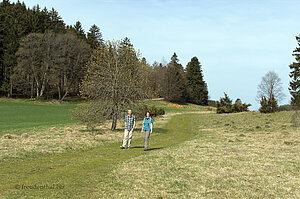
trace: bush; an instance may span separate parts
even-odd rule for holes
[[[260,102],[261,106],[259,110],[259,112],[264,113],[273,113],[279,111],[279,110],[278,106],[277,101],[274,96],[275,95],[271,95],[271,96],[268,100],[264,95],[261,99]]]
[[[224,93],[224,97],[219,99],[221,100],[216,102],[217,112],[218,114],[225,113],[234,113],[239,112],[248,111],[248,107],[252,105],[250,104],[243,104],[241,100],[239,99],[236,100],[234,104],[232,104],[232,101],[226,93]]]
[[[94,131],[94,128],[98,125],[102,124],[104,122],[107,115],[111,113],[106,110],[106,106],[102,103],[98,101],[92,101],[84,103],[78,105],[74,111],[73,109],[72,115],[72,119],[81,121],[82,123],[86,125],[87,129]]]
[[[136,117],[138,119],[143,119],[145,116],[146,112],[150,112],[151,117],[156,117],[160,115],[164,115],[165,114],[165,110],[162,108],[158,108],[154,106],[148,106],[144,104],[140,105],[135,108],[133,108],[133,113]],[[126,112],[125,113],[126,115]]]

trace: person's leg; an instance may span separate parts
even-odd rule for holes
[[[124,137],[122,147],[126,148],[125,147],[127,142],[128,136],[129,131],[127,129],[126,128],[124,132]]]
[[[132,128],[129,132],[128,146],[128,149],[130,147],[132,138],[133,130]]]
[[[149,143],[150,131],[148,131],[147,138],[147,149],[148,151]]]
[[[149,140],[149,136],[150,132],[148,131],[144,131],[144,149],[147,150],[148,150]]]

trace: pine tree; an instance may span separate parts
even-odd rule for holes
[[[96,49],[99,45],[102,45],[104,41],[102,37],[102,34],[99,27],[94,24],[90,29],[88,33],[87,34],[87,41],[90,45],[92,49]]]
[[[232,111],[232,101],[226,93],[224,93],[224,97],[219,100],[216,105],[217,109],[217,113],[221,114],[222,113],[231,113]]]
[[[133,47],[133,45],[128,37],[126,37],[120,41],[127,47]]]
[[[187,64],[186,71],[187,84],[188,100],[192,103],[193,103],[201,105],[207,105],[208,101],[208,95],[207,86],[204,80],[203,81],[203,76],[200,62],[199,62],[197,57],[193,57],[189,63]]]
[[[86,39],[86,37],[83,27],[82,29],[82,25],[80,21],[77,21],[73,28],[74,32],[78,35],[79,38]]]
[[[262,113],[273,113],[277,111],[278,111],[278,104],[277,100],[276,100],[274,95],[273,94],[268,98],[264,96],[262,96],[260,102],[261,106],[259,110]]]
[[[237,98],[234,104],[232,104],[232,101],[226,93],[224,93],[224,97],[222,98],[220,98],[220,100],[216,102],[217,112],[218,114],[227,113],[234,113],[248,111],[248,107],[252,105],[250,104],[242,103],[241,99]]]
[[[168,63],[166,74],[166,92],[165,90],[167,100],[175,102],[185,102],[186,100],[186,83],[184,74],[184,70],[182,66],[179,62],[177,55],[174,53],[169,64]]]
[[[47,29],[50,30],[51,30],[57,33],[60,32],[64,32],[65,30],[65,25],[61,17],[61,15],[60,17],[58,13],[53,7],[51,11],[48,11],[48,18],[50,21],[51,22],[47,25],[49,25]]]
[[[291,101],[292,105],[299,107],[300,107],[300,35],[295,37],[298,43],[298,45],[293,52],[293,56],[295,56],[295,60],[297,60],[291,64],[289,66],[291,70],[290,74],[290,78],[292,79],[290,82],[290,87],[289,89],[292,96]]]
[[[25,4],[19,2],[10,4],[9,1],[4,1],[0,3],[1,11],[0,17],[4,20],[1,20],[1,32],[3,32],[0,50],[1,50],[0,54],[0,58],[1,74],[2,78],[0,84],[1,85],[0,90],[4,93],[8,94],[8,96],[12,96],[12,83],[10,79],[13,69],[17,63],[15,54],[19,47],[20,40],[23,36],[27,34],[28,26],[26,19],[27,11]]]

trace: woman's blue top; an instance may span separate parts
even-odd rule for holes
[[[153,119],[150,117],[145,117],[143,121],[143,126],[144,124],[143,131],[151,131],[150,124],[153,124]]]

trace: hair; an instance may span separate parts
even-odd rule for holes
[[[145,114],[145,117],[147,117],[147,113],[149,113],[149,116],[151,116],[150,112],[148,110]]]

